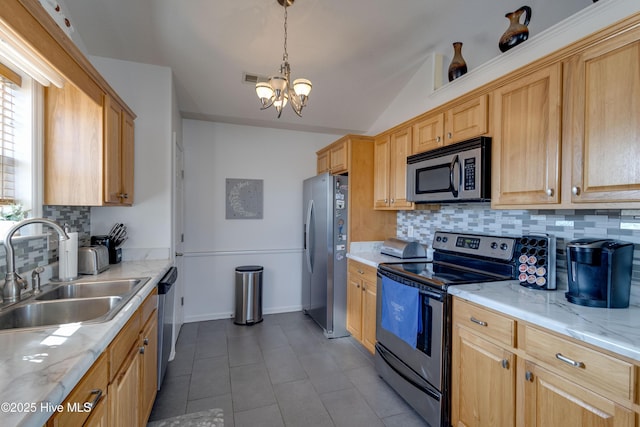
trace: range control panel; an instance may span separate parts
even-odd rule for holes
[[[433,249],[463,254],[474,255],[505,261],[511,261],[514,255],[514,251],[516,244],[516,238],[482,235],[455,233],[451,232],[437,231],[434,236],[433,243]]]

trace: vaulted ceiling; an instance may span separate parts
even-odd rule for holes
[[[78,37],[89,55],[167,66],[173,70],[179,106],[183,117],[242,124],[337,133],[366,133],[416,72],[434,52],[444,53],[448,65],[452,53],[451,42],[464,41],[463,54],[471,68],[499,55],[497,41],[509,24],[504,15],[523,5],[512,0],[473,1],[453,0],[297,0],[288,10],[288,50],[293,79],[302,77],[312,80],[313,90],[302,118],[298,117],[288,105],[278,120],[273,107],[262,112],[253,85],[243,82],[243,72],[267,76],[277,71],[282,59],[284,36],[284,9],[274,0],[62,0],[63,9],[70,19]],[[530,25],[531,37],[592,3],[592,0],[532,0],[527,3],[534,10]]]

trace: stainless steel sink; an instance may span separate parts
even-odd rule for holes
[[[98,281],[82,281],[60,284],[34,298],[32,297],[0,310],[0,330],[10,330],[51,326],[77,322],[92,323],[104,322],[113,318],[142,287],[148,282],[149,277],[139,278],[121,279]]]
[[[91,298],[109,296],[122,296],[137,292],[138,288],[142,286],[147,281],[140,279],[124,279],[118,280],[91,282],[77,282],[66,284],[62,284],[36,297],[36,300],[41,301],[55,300],[77,298]]]
[[[71,323],[93,321],[103,321],[111,319],[123,305],[123,298],[118,296],[110,296],[108,297],[62,300],[43,302],[34,302],[14,307],[0,314],[0,329],[30,328]]]

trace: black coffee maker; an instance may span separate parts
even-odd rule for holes
[[[575,304],[593,307],[616,308],[625,308],[629,306],[630,286],[631,280],[634,245],[628,242],[606,239],[586,239],[570,241],[567,246],[568,282],[568,291],[565,295],[568,301]]]

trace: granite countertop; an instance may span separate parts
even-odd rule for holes
[[[84,324],[69,334],[57,327],[40,328],[36,330],[12,331],[0,331],[0,357],[2,369],[0,371],[0,426],[29,426],[44,425],[53,412],[53,406],[62,403],[66,397],[145,299],[149,295],[172,264],[171,260],[154,260],[152,261],[133,261],[112,265],[107,271],[95,276],[82,276],[81,280],[86,281],[123,278],[150,277],[149,281],[141,289],[113,319],[105,323]]]
[[[380,252],[383,242],[381,241],[372,241],[370,242],[352,242],[350,245],[349,252],[347,253],[347,257],[354,260],[373,267],[377,268],[380,263],[398,263],[403,261],[402,259],[391,256],[381,254]],[[415,258],[409,261],[417,261]]]
[[[623,309],[612,309],[585,307],[567,302],[564,294],[565,290],[545,291],[526,288],[520,285],[518,281],[503,281],[480,284],[449,286],[449,293],[456,296],[519,319],[613,352],[640,362],[640,307],[636,305]]]

